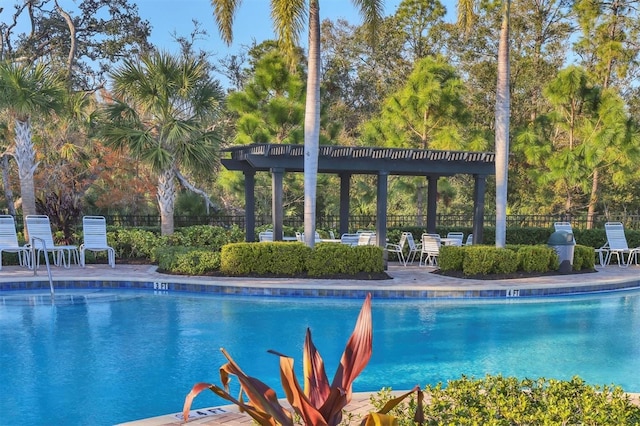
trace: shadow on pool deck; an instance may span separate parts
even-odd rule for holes
[[[389,280],[343,280],[267,278],[239,278],[176,276],[158,273],[154,265],[116,265],[115,270],[104,264],[93,264],[81,269],[77,264],[68,269],[52,267],[53,281],[102,281],[126,280],[131,281],[193,283],[268,288],[289,287],[293,285],[303,288],[332,288],[377,290],[382,289],[405,290],[431,290],[446,291],[524,289],[535,288],[573,288],[596,286],[599,290],[616,289],[624,282],[628,288],[640,287],[640,266],[632,266],[625,268],[610,266],[599,268],[596,273],[547,276],[529,278],[501,280],[479,280],[454,278],[431,273],[433,268],[414,265],[405,267],[397,264],[390,264],[387,272],[393,278]],[[249,416],[239,413],[235,406],[217,407],[214,413],[190,420],[188,424],[225,425],[229,426],[254,424]],[[35,277],[33,271],[15,266],[4,266],[0,272],[0,283],[40,281],[48,281],[46,268],[40,267]],[[376,393],[365,392],[355,394],[347,409],[355,418],[359,418],[372,410],[369,400],[370,395]],[[174,414],[134,421],[122,424],[129,426],[146,426],[179,425],[184,423]],[[631,394],[634,401],[638,404],[639,394]],[[207,415],[206,409],[198,410]]]

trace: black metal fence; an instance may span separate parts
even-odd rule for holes
[[[587,216],[547,215],[507,215],[507,227],[528,227],[549,228],[553,227],[554,222],[563,221],[570,222],[575,229],[586,229],[588,221]],[[174,220],[175,227],[184,227],[203,224],[223,226],[227,227],[234,225],[244,228],[245,224],[245,215],[188,216],[175,215]],[[160,227],[160,215],[105,215],[108,224],[120,227],[138,227],[149,228]],[[620,221],[629,229],[640,229],[640,214],[609,214],[593,216],[593,228],[604,228],[604,222]],[[427,220],[426,216],[406,215],[388,215],[387,220],[387,228],[397,228],[418,226],[426,226]],[[454,215],[446,214],[438,214],[436,218],[436,226],[447,227],[462,227],[472,228],[473,217],[469,214]],[[350,215],[349,220],[349,230],[374,228],[376,224],[376,215]],[[339,216],[335,215],[317,216],[316,226],[321,229],[339,229]],[[283,225],[298,228],[304,227],[304,221],[302,217],[284,217]],[[256,226],[268,225],[272,223],[270,216],[259,216],[255,222]],[[484,227],[495,227],[495,215],[484,215]],[[17,223],[22,223],[22,218],[16,218]]]

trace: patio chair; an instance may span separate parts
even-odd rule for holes
[[[37,269],[39,265],[40,254],[43,253],[46,257],[50,252],[53,257],[55,265],[69,268],[72,261],[79,264],[78,247],[75,245],[56,245],[53,240],[50,222],[48,216],[42,215],[27,215],[25,218],[25,227],[29,240],[29,246],[32,252],[31,266]]]
[[[369,232],[361,232],[359,233],[358,234],[358,240],[357,245],[375,245],[376,242],[375,237],[375,233]]]
[[[473,245],[473,235],[471,232],[467,237],[465,242],[464,245]]]
[[[408,263],[412,264],[415,259],[417,255],[421,250],[422,243],[416,243],[411,232],[406,232],[407,243],[409,250],[406,257]]]
[[[359,238],[359,234],[349,233],[343,233],[341,237],[341,243],[347,245],[351,246],[355,246],[358,245]]]
[[[108,245],[107,240],[106,221],[103,216],[83,216],[83,244],[81,244],[79,249],[80,257],[80,266],[85,267],[86,256],[85,255],[85,251],[89,250],[95,253],[103,251],[107,251],[108,264],[113,268],[115,268],[115,251],[112,247]]]
[[[398,258],[399,262],[406,266],[407,262],[404,253],[404,247],[406,243],[407,239],[406,232],[403,232],[398,243],[399,244],[387,243],[384,248],[390,253],[395,253]]]
[[[605,230],[607,238],[607,243],[599,249],[607,251],[604,260],[604,265],[609,265],[611,258],[615,254],[619,267],[627,267],[633,259],[636,265],[638,263],[638,254],[640,251],[640,247],[633,248],[629,248],[624,230],[624,225],[620,222],[607,222],[605,225]],[[625,255],[627,256],[627,260],[625,262]]]
[[[259,241],[262,242],[272,242],[273,240],[273,231],[264,231],[259,233]]]
[[[462,232],[450,232],[447,234],[447,238],[457,240],[457,242],[451,245],[461,246],[463,245],[464,233]]]
[[[18,241],[14,218],[10,215],[0,215],[0,271],[2,268],[2,253],[5,252],[16,253],[17,255],[20,266],[25,266],[30,267],[30,249],[28,245],[20,245]]]
[[[437,262],[441,245],[440,236],[436,234],[423,234],[419,266],[437,266]]]

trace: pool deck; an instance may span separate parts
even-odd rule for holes
[[[627,268],[622,268],[615,265],[597,268],[595,273],[559,275],[517,279],[483,280],[454,278],[431,273],[435,268],[414,265],[404,266],[392,262],[386,270],[391,279],[375,280],[309,279],[178,276],[159,273],[154,265],[117,265],[114,269],[105,264],[89,265],[84,269],[74,265],[69,268],[51,267],[54,284],[61,283],[59,289],[74,282],[128,282],[124,288],[132,287],[159,290],[174,290],[161,285],[181,283],[175,290],[211,288],[220,294],[242,294],[320,296],[360,297],[368,292],[372,293],[374,298],[379,297],[397,298],[402,297],[422,298],[427,297],[443,297],[447,298],[508,297],[570,295],[583,292],[606,291],[629,288],[640,288],[640,266],[633,265]],[[23,288],[31,288],[29,283],[40,282],[42,288],[48,288],[48,274],[42,265],[35,276],[33,271],[15,266],[4,266],[0,272],[0,290],[12,290],[10,283],[23,283]]]
[[[583,292],[619,290],[640,287],[640,266],[633,265],[627,268],[612,266],[600,267],[593,273],[549,276],[522,279],[494,280],[459,279],[431,273],[433,268],[414,265],[404,266],[391,263],[386,271],[392,279],[382,280],[348,280],[265,278],[237,278],[178,276],[159,273],[154,265],[116,265],[115,270],[104,264],[92,265],[82,268],[75,265],[68,269],[52,267],[53,282],[94,281],[121,281],[147,283],[179,283],[221,287],[240,288],[272,294],[277,289],[287,289],[339,291],[335,295],[359,294],[363,291],[394,297],[401,295],[408,297],[476,297],[480,295],[499,297],[543,296],[577,294]],[[233,405],[213,408],[198,410],[188,424],[222,425],[242,425],[253,424],[249,416],[239,413]],[[8,283],[48,282],[48,273],[42,265],[35,276],[33,271],[15,266],[4,266],[0,272],[0,289],[7,288]],[[124,423],[129,426],[146,426],[179,425],[184,423],[174,413],[157,417]],[[370,393],[357,393],[347,408],[357,419],[372,410],[369,401]],[[637,402],[637,394],[632,396]]]

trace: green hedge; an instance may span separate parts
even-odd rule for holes
[[[354,275],[361,273],[384,273],[384,266],[381,248],[374,246],[361,246],[351,247],[346,245],[333,243],[319,244],[312,249],[301,243],[279,242],[265,242],[261,243],[236,243],[225,245],[221,252],[221,264],[220,269],[222,273],[233,276],[254,275],[277,275],[281,276],[306,275],[319,277],[343,274]]]
[[[518,271],[542,273],[559,269],[559,260],[557,254],[551,247],[544,245],[509,245],[505,248],[501,249],[485,245],[475,245],[473,246],[442,246],[438,260],[439,268],[443,271],[460,271],[467,275],[508,274]],[[574,250],[574,258],[573,269],[577,271],[582,270],[593,270],[595,266],[595,253],[593,248],[580,245],[575,245]]]
[[[154,253],[154,257],[157,259],[158,265],[160,271],[190,275],[204,275],[218,271],[220,268],[220,253],[209,248],[198,248],[179,246],[174,247],[169,247],[157,248]]]

